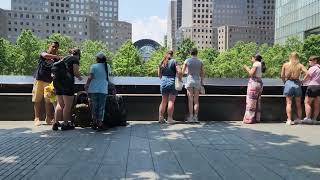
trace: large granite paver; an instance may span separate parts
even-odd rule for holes
[[[192,179],[245,180],[254,179],[316,180],[320,179],[320,137],[320,126],[287,126],[278,123],[249,125],[244,125],[239,122],[216,122],[193,124],[162,125],[155,122],[132,122],[126,127],[119,127],[103,132],[96,132],[90,129],[78,129],[66,132],[52,132],[50,126],[33,127],[32,122],[0,122],[0,179],[9,180],[13,179],[38,180],[47,179],[58,180],[81,179],[89,180],[138,179]]]

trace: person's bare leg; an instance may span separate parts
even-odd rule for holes
[[[34,122],[35,126],[39,126],[41,125],[40,121],[41,111],[41,102],[34,102],[34,116],[35,114]]]
[[[53,108],[53,104],[47,99],[45,99],[45,106],[46,116],[45,121],[47,125],[51,125],[53,123],[54,115]]]
[[[63,121],[66,123],[71,120],[71,112],[73,104],[74,96],[63,96],[64,105],[65,105],[63,109]]]
[[[58,122],[63,120],[63,110],[65,105],[64,104],[63,97],[61,96],[57,96],[57,105],[55,110],[55,114],[54,123],[58,123]]]
[[[189,117],[193,117],[193,112],[194,106],[193,99],[194,93],[193,95],[193,90],[194,89],[190,88],[188,90],[187,88],[188,101],[189,115]]]
[[[195,121],[198,121],[199,107],[200,107],[199,100],[199,96],[200,92],[199,90],[195,90],[194,93],[194,99],[193,97],[194,101],[194,115]]]
[[[168,113],[168,119],[172,119],[171,120],[173,119],[174,105],[176,97],[175,95],[169,95],[168,107],[167,111]]]
[[[319,115],[320,111],[320,97],[316,97],[318,98],[315,98],[314,103],[314,111],[313,120],[316,121]]]
[[[292,121],[292,98],[290,97],[286,97],[286,107],[287,119],[288,124],[289,122],[288,121]]]
[[[307,96],[305,98],[304,104],[305,102],[305,108],[306,118],[310,119],[311,118],[312,110],[312,106],[311,108],[312,102],[312,98]]]
[[[168,101],[169,96],[163,95],[162,94],[162,98],[161,103],[159,107],[159,122],[162,123],[164,122],[164,115]]]
[[[301,101],[301,97],[295,97],[296,106],[297,108],[297,112],[298,120],[302,120],[302,108]]]

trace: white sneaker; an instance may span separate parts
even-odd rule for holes
[[[168,119],[167,122],[169,124],[175,124],[176,122],[176,121],[172,119]]]
[[[294,125],[295,124],[294,121],[290,120],[287,120],[286,123],[288,125]]]
[[[41,126],[41,123],[39,118],[35,118],[34,121],[34,125],[37,126]]]
[[[193,116],[190,116],[187,118],[187,122],[191,123],[195,121],[194,120]]]
[[[302,122],[304,124],[313,124],[314,121],[310,118],[307,118],[307,117],[303,119]]]

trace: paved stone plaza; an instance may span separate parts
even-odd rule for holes
[[[52,132],[50,126],[33,127],[31,122],[0,122],[0,179],[21,179],[44,180],[57,179],[88,180],[93,179],[97,180],[114,179],[197,179],[212,180],[216,179],[245,180],[253,179],[262,180],[293,179],[297,180],[320,179],[320,126],[285,126],[285,124],[270,124],[244,125],[239,122],[217,122],[194,124],[159,125],[155,122],[130,122],[129,126],[98,133],[89,129],[79,129],[67,132]]]

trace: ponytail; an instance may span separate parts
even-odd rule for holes
[[[168,61],[170,60],[173,55],[173,51],[171,50],[169,50],[166,54],[161,63],[161,67],[166,67],[168,65]]]
[[[106,78],[109,83],[109,76],[108,63],[107,62],[103,63],[105,64]]]
[[[267,69],[266,63],[262,60],[261,62],[262,68],[261,66],[262,73],[265,73]]]
[[[257,61],[261,63],[261,69],[262,73],[265,73],[267,69],[266,64],[264,61],[262,56],[258,54],[257,54],[253,56],[255,59]]]

